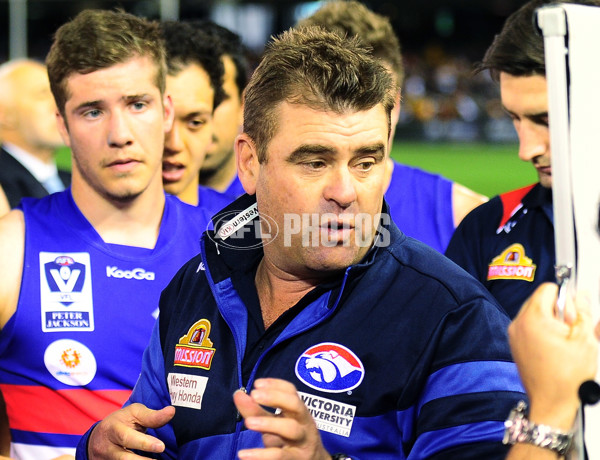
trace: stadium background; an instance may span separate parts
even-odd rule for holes
[[[511,123],[500,107],[497,84],[485,73],[473,75],[473,64],[479,60],[508,15],[523,4],[525,0],[374,0],[363,2],[373,10],[389,17],[401,41],[406,69],[402,115],[398,126],[392,154],[399,161],[442,174],[488,196],[533,182],[537,179],[533,168],[517,159],[516,135]],[[299,19],[319,7],[319,1],[277,0],[226,1],[201,0],[0,0],[0,62],[23,55],[43,60],[49,48],[52,34],[56,28],[85,8],[121,8],[138,15],[154,19],[184,19],[209,18],[239,33],[250,50],[250,62],[257,62],[264,44],[270,36],[290,27]],[[69,151],[61,150],[58,160],[63,165],[69,165]]]

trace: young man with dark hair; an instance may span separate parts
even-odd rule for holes
[[[174,104],[174,119],[172,127],[166,134],[162,176],[165,190],[192,205],[205,207],[212,215],[234,200],[224,194],[199,184],[199,171],[213,142],[214,111],[227,98],[223,88],[224,69],[221,60],[220,42],[214,37],[203,30],[200,24],[194,22],[176,21],[166,21],[161,24],[161,30],[165,41],[168,71],[166,81],[166,90]]]
[[[515,317],[523,303],[542,282],[555,281],[555,254],[552,197],[552,173],[550,143],[548,127],[548,103],[543,36],[536,30],[534,13],[539,8],[555,0],[532,0],[510,16],[486,53],[478,69],[489,70],[500,83],[500,91],[503,106],[512,119],[519,138],[519,158],[531,162],[540,177],[538,183],[497,196],[468,215],[457,229],[446,251],[446,255],[482,282],[506,310],[511,318]],[[582,1],[575,0],[562,2],[599,6],[598,0]]]
[[[12,438],[12,455],[17,458],[45,459],[74,454],[76,443],[90,424],[121,406],[129,396],[140,371],[142,354],[156,318],[159,294],[182,264],[199,252],[198,238],[209,222],[206,210],[188,205],[163,192],[162,163],[165,132],[170,131],[173,120],[173,104],[165,92],[165,53],[159,25],[121,11],[85,10],[57,30],[47,61],[48,74],[58,110],[56,116],[61,136],[72,151],[72,188],[40,199],[23,199],[20,206],[0,220],[0,252],[5,262],[0,269],[0,386],[6,402]]]
[[[223,86],[225,93],[225,98],[215,109],[213,116],[213,143],[208,149],[207,155],[200,171],[200,183],[204,186],[212,188],[229,196],[236,198],[245,192],[238,178],[234,150],[233,146],[235,138],[241,131],[242,121],[242,95],[247,82],[248,72],[247,51],[239,36],[231,31],[209,20],[198,21],[198,27],[220,44],[222,65],[224,66],[224,79]]]

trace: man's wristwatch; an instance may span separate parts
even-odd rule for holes
[[[511,410],[509,417],[505,422],[505,430],[503,442],[505,444],[527,443],[554,451],[560,456],[566,456],[572,445],[573,441],[573,434],[564,432],[546,425],[536,424],[528,420],[526,415],[527,405],[524,401],[520,401],[515,408]]]

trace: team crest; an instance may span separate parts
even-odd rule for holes
[[[365,372],[363,364],[353,352],[344,346],[334,343],[321,343],[306,350],[298,359],[295,366],[295,371],[298,378],[309,387],[329,393],[337,393],[351,390],[359,386],[363,379]]]
[[[204,318],[195,323],[188,331],[186,335],[182,336],[175,348],[175,354],[174,365],[179,366],[194,367],[210,370],[213,357],[216,350],[213,348],[213,344],[209,337],[211,326],[210,322]]]
[[[496,280],[503,279],[522,280],[532,282],[534,278],[536,267],[532,260],[526,256],[524,248],[521,244],[515,243],[507,248],[498,256],[494,258],[488,267],[488,271],[487,280]]]
[[[40,268],[40,296],[42,319],[42,330],[46,332],[67,331],[93,331],[94,327],[90,253],[61,253],[39,252]]]

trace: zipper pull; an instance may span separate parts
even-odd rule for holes
[[[236,410],[236,423],[237,423],[241,422],[243,418],[238,410]],[[242,391],[247,394],[247,392],[246,388],[242,386],[239,390]]]

